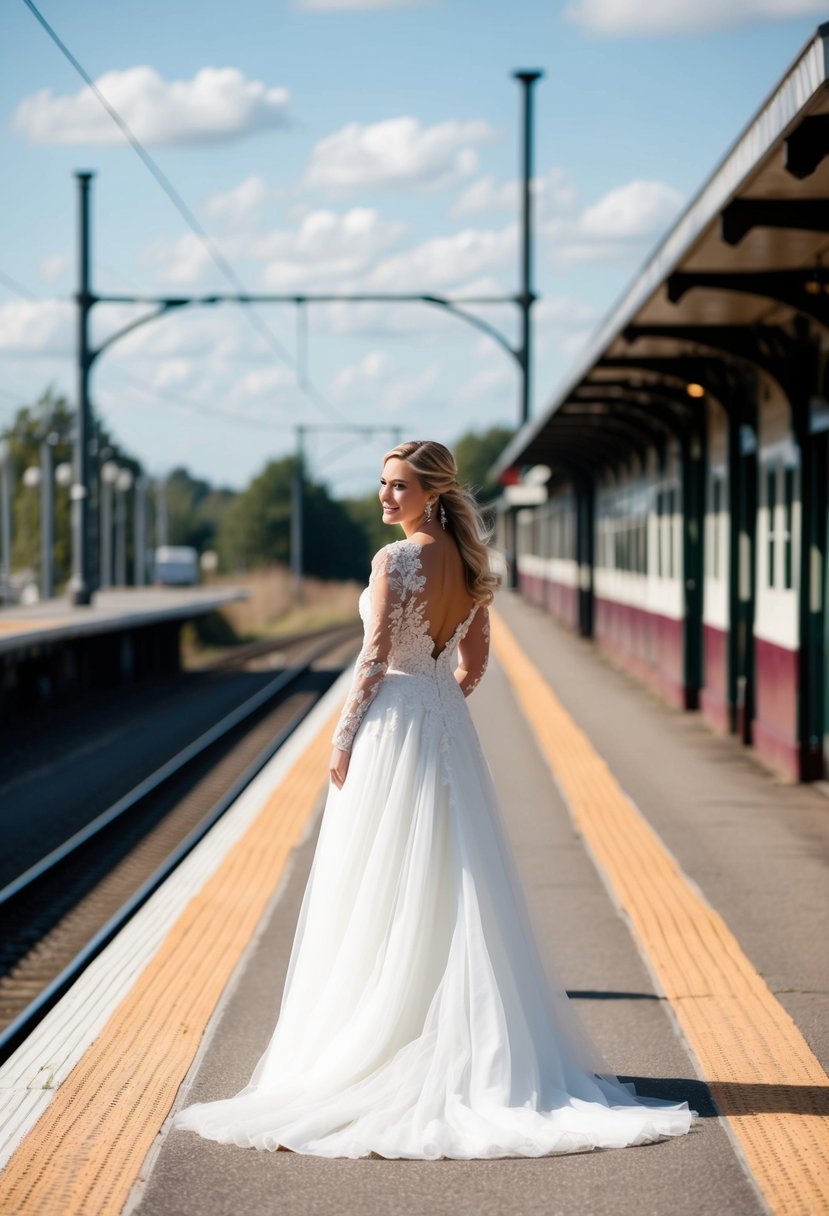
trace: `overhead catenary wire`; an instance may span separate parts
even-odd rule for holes
[[[201,224],[175,186],[134,134],[129,126],[100,90],[90,75],[31,0],[22,0],[60,51],[85,82],[190,228],[205,246],[218,269],[239,294],[246,294],[247,290],[234,269],[213,239]],[[296,362],[288,350],[250,305],[240,301],[244,315],[281,360],[296,372]],[[313,388],[304,376],[298,378],[298,388],[321,409],[342,421],[346,418],[318,389]]]
[[[218,418],[246,428],[265,429],[271,431],[288,431],[294,429],[291,423],[274,423],[266,419],[251,419],[230,411],[190,401],[179,395],[155,388],[145,383],[128,371],[119,362],[117,374],[136,390],[143,393],[157,402],[161,401],[174,407],[190,412]],[[44,300],[0,270],[0,282],[7,286],[17,294],[34,302],[40,303]],[[9,391],[0,387],[0,395],[11,401],[19,408],[26,408],[35,403],[27,399],[27,394]]]
[[[198,414],[213,417],[248,428],[263,429],[270,431],[290,431],[294,429],[293,423],[275,423],[269,420],[260,418],[249,418],[231,411],[190,401],[184,397],[170,394],[165,390],[158,390],[143,382],[119,365],[118,374],[137,391],[143,393],[157,401],[161,401],[179,409]]]
[[[6,273],[0,270],[0,281],[8,290],[22,298],[32,301],[36,300],[36,296],[18,281]]]

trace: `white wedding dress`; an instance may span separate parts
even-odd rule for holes
[[[330,1157],[449,1158],[529,1157],[639,1144],[687,1132],[695,1115],[686,1105],[636,1097],[633,1088],[596,1071],[566,996],[542,965],[490,776],[464,698],[483,673],[489,646],[487,609],[474,607],[436,659],[425,611],[420,544],[404,539],[380,550],[360,606],[367,634],[335,741],[353,753],[343,790],[331,787],[293,944],[278,1023],[248,1086],[233,1098],[190,1106],[177,1114],[174,1124],[216,1141]],[[458,653],[463,682],[453,676]]]

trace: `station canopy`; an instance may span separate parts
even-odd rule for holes
[[[492,470],[506,483],[528,466],[548,466],[556,477],[593,474],[638,455],[642,462],[648,446],[682,435],[707,394],[724,401],[736,381],[763,367],[785,385],[796,372],[803,345],[825,349],[829,323],[829,25],[823,23],[656,250],[602,326],[549,406],[518,432]],[[825,429],[829,412],[826,401],[812,394],[810,429]]]

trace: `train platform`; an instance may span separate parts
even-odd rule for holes
[[[829,804],[820,790],[778,782],[732,741],[712,734],[699,719],[669,709],[540,611],[504,591],[496,603],[491,670],[469,702],[499,790],[508,829],[542,939],[610,1068],[648,1094],[687,1099],[702,1115],[689,1136],[642,1148],[531,1160],[449,1161],[332,1160],[219,1146],[169,1127],[176,1106],[234,1093],[246,1083],[274,1025],[298,908],[312,858],[332,729],[350,677],[344,675],[230,811],[0,1071],[0,1212],[134,1214],[145,1216],[383,1213],[603,1215],[744,1216],[770,1212],[809,1216],[829,1210],[829,983],[825,942]]]
[[[90,606],[74,606],[65,598],[47,600],[35,605],[0,608],[0,725],[17,722],[50,703],[63,706],[92,689],[127,686],[147,677],[178,672],[181,664],[180,632],[184,624],[247,596],[243,588],[186,587],[117,588],[98,591]]]
[[[30,646],[143,627],[166,621],[188,619],[211,612],[224,605],[246,597],[243,589],[200,587],[158,587],[130,588],[104,589],[96,593],[92,605],[80,607],[72,605],[65,597],[47,600],[34,605],[0,608],[0,653],[9,652]]]

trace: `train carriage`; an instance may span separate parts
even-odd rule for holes
[[[514,557],[515,580],[522,593],[583,634],[675,705],[699,710],[716,729],[736,734],[777,770],[796,779],[822,778],[827,764],[829,678],[827,674],[827,429],[829,425],[829,270],[824,266],[829,212],[829,24],[823,25],[655,252],[594,339],[567,384],[542,415],[520,430],[495,467],[512,482],[547,467],[547,501],[518,508],[502,503],[501,543]]]

